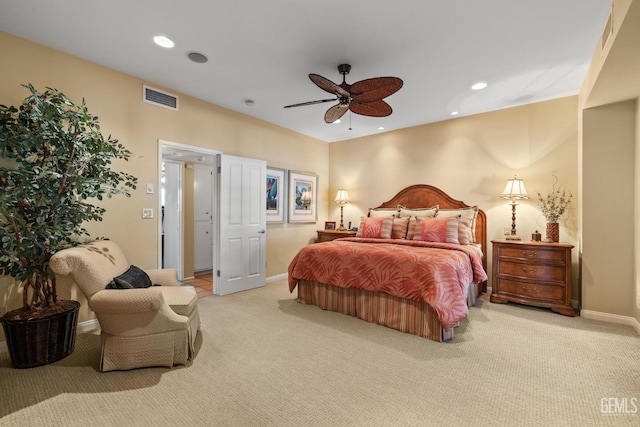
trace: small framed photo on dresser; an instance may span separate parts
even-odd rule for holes
[[[336,228],[336,222],[334,221],[326,221],[325,224],[325,230],[335,230]]]

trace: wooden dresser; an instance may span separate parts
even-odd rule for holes
[[[333,240],[338,238],[347,237],[355,237],[357,231],[348,231],[326,230],[317,230],[317,242],[324,242]]]
[[[530,305],[549,308],[558,313],[568,316],[574,316],[574,311],[571,305],[571,253],[573,246],[569,244],[525,241],[508,241],[494,240],[493,245],[493,280],[490,301],[494,303],[503,303],[508,301]]]

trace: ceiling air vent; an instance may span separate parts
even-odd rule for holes
[[[143,86],[143,101],[154,105],[163,107],[178,111],[178,97],[175,95],[144,85]]]

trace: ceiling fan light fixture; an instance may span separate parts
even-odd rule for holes
[[[347,64],[340,64],[337,68],[343,79],[342,84],[337,84],[317,74],[309,74],[309,79],[321,89],[332,94],[334,98],[299,103],[285,106],[287,108],[311,105],[328,102],[339,102],[326,111],[324,118],[327,124],[335,123],[344,114],[348,111],[361,115],[372,117],[386,117],[392,113],[392,108],[383,99],[397,92],[403,85],[403,81],[396,77],[379,77],[362,80],[352,84],[346,83],[345,76],[350,72],[351,66]]]

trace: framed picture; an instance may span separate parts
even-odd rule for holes
[[[289,211],[288,220],[290,223],[301,222],[310,222],[315,223],[317,220],[317,175],[312,173],[303,172],[289,171]]]
[[[334,221],[326,221],[325,224],[325,230],[335,230],[336,228],[336,222]]]
[[[267,223],[281,223],[285,222],[286,200],[286,170],[275,168],[267,168],[266,177],[266,217]]]

